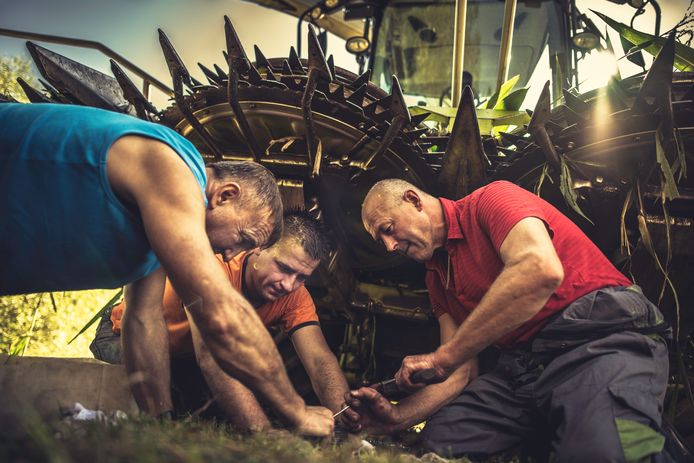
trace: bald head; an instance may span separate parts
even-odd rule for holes
[[[382,242],[388,251],[400,253],[420,262],[430,259],[435,249],[443,244],[446,228],[442,209],[438,199],[424,192],[410,183],[400,179],[386,179],[376,183],[367,194],[363,203],[361,213],[364,226],[374,240]]]
[[[406,181],[395,178],[382,180],[373,185],[367,194],[363,202],[361,211],[362,217],[362,221],[367,231],[371,232],[368,225],[376,209],[374,206],[384,206],[388,209],[399,206],[404,201],[405,195],[408,190],[414,192],[421,197],[425,195],[429,196],[417,187]]]

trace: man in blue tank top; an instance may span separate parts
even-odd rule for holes
[[[322,407],[307,407],[291,386],[276,348],[253,308],[231,285],[215,260],[215,251],[228,260],[242,250],[271,245],[281,234],[282,211],[278,188],[270,172],[255,163],[220,162],[206,166],[194,146],[173,130],[128,116],[99,109],[66,105],[0,103],[0,262],[0,295],[76,289],[126,287],[125,296],[129,309],[122,323],[123,352],[135,399],[142,410],[158,416],[171,410],[167,337],[161,302],[167,273],[218,365],[268,401],[300,434],[330,435],[333,424],[331,413]]]

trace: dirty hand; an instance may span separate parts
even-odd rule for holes
[[[334,421],[332,412],[326,408],[318,406],[306,406],[305,412],[295,426],[294,431],[299,434],[305,436],[323,437],[332,435],[334,428]]]
[[[396,427],[401,421],[398,408],[372,387],[363,387],[356,390],[350,391],[345,394],[345,403],[352,407],[343,413],[345,420],[352,423],[351,429],[358,431],[364,430],[371,435],[387,435],[397,430]]]
[[[402,391],[413,392],[427,385],[423,383],[418,383],[412,380],[412,375],[423,370],[434,370],[436,376],[437,382],[447,378],[450,373],[447,368],[443,366],[437,357],[437,353],[431,353],[422,355],[408,356],[404,358],[401,367],[395,375],[395,379],[398,386]]]

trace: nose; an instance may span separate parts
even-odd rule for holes
[[[383,236],[382,240],[388,252],[392,252],[396,250],[398,245],[397,241],[393,238],[388,236]]]
[[[288,275],[283,278],[280,282],[283,291],[287,293],[291,292],[294,288],[294,286],[296,282],[296,274],[291,274],[293,275]]]

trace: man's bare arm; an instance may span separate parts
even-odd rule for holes
[[[291,339],[298,355],[311,380],[312,386],[322,405],[336,412],[340,409],[343,403],[345,393],[349,390],[346,380],[333,353],[329,348],[320,327],[315,325],[309,325],[298,329],[292,335]]]
[[[127,197],[131,196],[140,211],[148,239],[177,292],[186,305],[208,348],[222,370],[233,375],[266,400],[282,416],[301,433],[323,435],[332,433],[332,419],[328,410],[308,409],[289,381],[280,357],[270,336],[252,307],[231,285],[216,261],[205,230],[205,212],[200,189],[191,172],[181,159],[166,145],[137,137],[124,137],[114,144],[108,157],[116,162],[107,165],[109,181]],[[120,143],[131,145],[119,148]]]
[[[406,429],[426,419],[460,394],[470,380],[477,376],[477,362],[476,357],[459,367],[442,383],[429,385],[400,401],[397,405],[393,405],[373,388],[363,388],[351,392],[346,397],[346,402],[354,406],[355,410],[359,410],[368,407],[369,418],[364,421],[366,425],[365,431],[374,434],[387,434]],[[449,314],[444,314],[439,318],[439,322],[442,344],[451,339],[455,333],[458,325]],[[345,414],[354,422],[359,422],[361,417],[357,411],[347,410]]]
[[[123,315],[121,340],[126,369],[133,394],[140,409],[150,414],[157,415],[172,409],[170,390],[170,372],[168,338],[165,322],[163,317],[162,300],[165,278],[162,268],[147,276],[126,286],[125,291],[126,304],[128,308]]]
[[[223,372],[211,355],[200,335],[199,331],[189,316],[196,359],[203,375],[217,403],[228,419],[234,426],[242,430],[259,431],[270,427],[270,423],[261,406],[252,392],[240,382]]]
[[[439,347],[435,353],[421,356],[406,357],[401,368],[397,374],[398,383],[406,387],[417,387],[409,381],[410,375],[417,371],[434,367],[441,377],[445,377],[463,363],[477,355],[481,351],[537,314],[563,280],[563,268],[544,223],[540,219],[529,217],[517,223],[510,231],[500,248],[500,255],[504,264],[504,268],[475,309],[461,325],[451,340]]]

